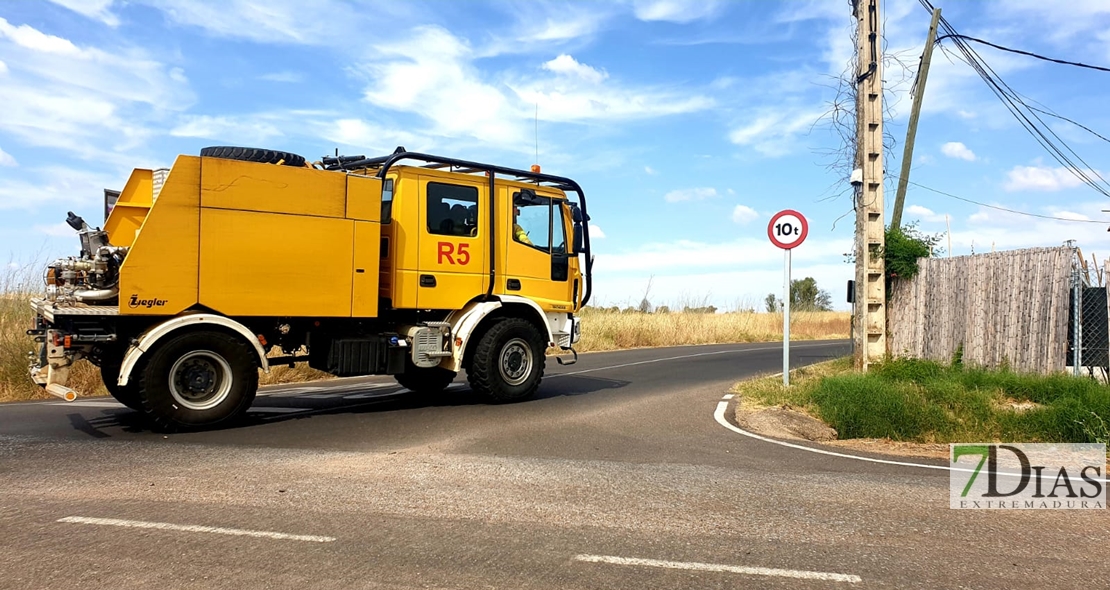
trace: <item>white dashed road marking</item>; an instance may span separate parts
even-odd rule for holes
[[[742,566],[734,566],[719,564],[669,561],[650,559],[583,554],[575,556],[574,560],[582,562],[611,564],[616,565],[650,567],[710,572],[718,572],[760,576],[783,577],[790,578],[855,583],[863,581],[859,576],[847,574],[798,570]]]
[[[182,525],[168,523],[72,516],[59,519],[57,522],[145,529],[165,530],[183,532],[211,533],[238,536],[243,536],[322,543],[334,542],[336,539],[332,537],[307,535],[298,535],[275,532],[238,529],[195,525]]]

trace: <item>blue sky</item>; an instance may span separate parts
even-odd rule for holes
[[[120,188],[132,168],[168,166],[177,154],[227,144],[279,148],[316,159],[327,153],[385,154],[397,147],[526,168],[536,160],[537,110],[539,162],[547,172],[572,176],[586,189],[595,231],[597,304],[637,303],[651,279],[653,303],[709,302],[721,307],[758,304],[767,292],[781,292],[782,252],[769,245],[765,228],[771,213],[795,208],[810,218],[810,237],[794,254],[794,277],[814,276],[841,307],[852,237],[851,204],[843,174],[828,167],[841,139],[818,120],[836,97],[832,86],[852,54],[850,6],[844,1],[751,2],[635,0],[616,2],[365,2],[269,0],[57,0],[0,3],[0,255],[19,265],[77,252],[77,240],[62,223],[68,209],[98,220],[103,187]],[[1110,219],[1110,201],[1065,173],[1017,123],[967,65],[936,51],[924,102],[911,180],[942,191],[1011,209],[1077,220]],[[1099,0],[1071,1],[1065,10],[1040,0],[942,2],[945,17],[962,33],[1042,54],[1100,65],[1110,65],[1110,4]],[[1106,224],[1044,220],[983,208],[911,186],[906,216],[930,232],[944,232],[949,216],[953,253],[1052,245],[1074,238],[1086,252],[1110,257]],[[975,47],[1017,92],[1110,137],[1110,75]],[[915,70],[930,15],[914,0],[885,1],[887,51]],[[897,174],[910,105],[908,72],[887,68],[889,132],[898,144],[887,160],[890,173]],[[1054,129],[1096,170],[1110,170],[1108,143],[1061,121]],[[288,236],[275,236],[275,247],[292,246]],[[893,179],[887,179],[888,209],[893,200]]]

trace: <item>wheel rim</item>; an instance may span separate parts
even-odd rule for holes
[[[169,373],[169,390],[175,402],[190,410],[206,410],[216,407],[226,399],[230,393],[232,384],[232,372],[229,363],[221,356],[211,351],[203,350],[189,352],[178,359],[173,365]]]
[[[525,382],[530,375],[533,362],[533,352],[531,347],[524,339],[514,338],[503,346],[500,353],[498,366],[501,377],[508,385],[516,386]]]

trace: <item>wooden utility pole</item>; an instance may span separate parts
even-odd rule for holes
[[[933,12],[929,31],[921,60],[915,85],[916,91],[913,101],[907,132],[897,191],[891,219],[891,227],[896,228],[900,226],[910,172],[919,117],[928,75],[933,47],[936,37],[941,10],[937,7]]]
[[[885,241],[883,179],[883,131],[882,38],[879,0],[854,0],[852,4],[858,27],[858,74],[856,82],[857,122],[857,143],[856,166],[862,173],[855,195],[856,225],[855,243],[856,261],[857,314],[855,318],[856,366],[866,371],[870,363],[884,358],[886,354],[886,301],[884,263],[881,252]]]

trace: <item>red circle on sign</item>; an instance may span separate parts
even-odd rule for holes
[[[783,210],[772,216],[767,228],[767,233],[770,240],[773,244],[781,249],[792,249],[803,243],[808,234],[808,223],[804,216],[798,212],[793,210]],[[781,226],[776,232],[776,225],[784,218],[796,218],[800,227],[800,231],[796,228],[790,228],[795,230],[789,236],[780,234],[782,230]],[[788,239],[790,237],[795,239]]]

